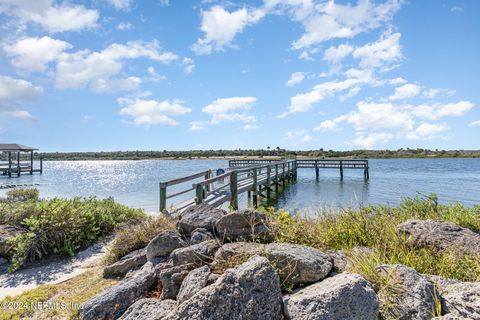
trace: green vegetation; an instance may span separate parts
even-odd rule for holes
[[[175,221],[169,217],[161,216],[155,217],[149,216],[141,223],[137,224],[127,225],[123,228],[119,228],[116,232],[116,236],[105,259],[106,263],[112,263],[118,260],[122,257],[131,252],[145,247],[153,238],[161,232],[170,230],[171,231],[175,230]]]
[[[322,149],[314,150],[286,150],[278,147],[274,148],[267,147],[267,149],[259,149],[213,150],[161,151],[128,151],[98,152],[40,153],[44,160],[131,160],[154,159],[185,159],[208,158],[227,158],[250,157],[258,158],[267,157],[308,157],[331,158],[345,157],[346,158],[452,158],[457,157],[464,158],[469,157],[476,158],[480,157],[480,150],[442,150],[412,149],[408,148],[395,150],[362,150],[342,151],[326,150]]]
[[[46,200],[38,200],[38,190],[9,191],[8,197],[12,199],[21,199],[22,201],[9,200],[0,202],[0,223],[14,226],[26,232],[8,239],[8,255],[11,261],[10,271],[18,270],[24,263],[56,255],[73,255],[90,245],[98,239],[113,232],[115,228],[125,225],[139,222],[145,219],[146,215],[141,209],[132,209],[114,202],[112,198],[105,199],[89,198],[81,198],[65,199],[57,198]]]
[[[403,264],[413,268],[421,273],[439,275],[444,277],[468,281],[480,281],[480,256],[461,254],[452,250],[439,251],[434,248],[425,247],[419,248],[408,242],[405,236],[397,232],[397,226],[401,223],[411,219],[428,220],[426,219],[449,221],[477,232],[480,232],[480,204],[470,209],[459,204],[442,205],[438,204],[436,195],[427,197],[405,198],[399,206],[392,208],[384,206],[368,206],[357,210],[351,209],[346,209],[341,212],[326,213],[313,218],[295,216],[291,217],[287,212],[281,211],[268,210],[267,212],[275,227],[276,241],[307,245],[323,250],[341,250],[347,253],[354,262],[352,266],[352,271],[362,274],[380,290],[386,286],[376,277],[375,267],[381,264]],[[351,250],[357,247],[369,247],[369,250]]]

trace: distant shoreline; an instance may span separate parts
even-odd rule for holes
[[[176,151],[159,152],[143,151],[101,152],[96,152],[50,153],[39,153],[42,157],[44,161],[74,161],[105,160],[109,161],[116,160],[136,160],[140,161],[145,160],[217,160],[240,159],[272,159],[295,158],[299,159],[312,158],[337,159],[339,158],[348,159],[401,159],[424,158],[480,158],[480,151],[466,151],[462,150],[444,151],[427,151],[410,150],[392,151],[388,150],[372,151],[343,151],[339,152],[335,151],[283,151],[276,154],[266,154],[267,152],[263,150],[248,151],[243,154],[235,152],[219,155],[217,154],[227,152],[207,151],[202,152]]]

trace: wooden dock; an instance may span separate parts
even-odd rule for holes
[[[252,201],[252,205],[256,208],[258,204],[258,197],[265,198],[268,202],[272,197],[272,193],[279,194],[279,187],[285,187],[288,183],[297,182],[297,170],[301,168],[314,168],[318,179],[320,169],[339,169],[341,179],[343,179],[343,169],[364,169],[364,179],[369,179],[369,173],[368,160],[340,160],[310,159],[286,160],[281,161],[262,159],[251,160],[241,159],[229,160],[229,169],[214,176],[212,170],[204,171],[187,176],[160,183],[160,212],[168,212],[167,200],[191,193],[195,196],[176,203],[171,200],[170,211],[182,212],[192,206],[204,203],[217,207],[228,203],[233,210],[238,209],[238,195],[247,192],[248,196]],[[186,188],[171,194],[166,193],[168,188],[177,185],[189,183]]]
[[[40,156],[39,163],[39,168],[34,168],[34,151],[38,149],[18,144],[0,144],[0,159],[7,160],[0,162],[0,175],[11,177],[14,175],[19,176],[23,173],[27,173],[32,174],[37,172],[39,173],[43,173],[43,162]],[[28,161],[21,161],[21,155],[26,153],[28,156]]]

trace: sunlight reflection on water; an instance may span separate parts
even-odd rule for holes
[[[345,170],[345,178],[340,182],[338,170],[320,170],[320,181],[315,181],[314,169],[300,169],[298,175],[298,183],[289,186],[279,198],[278,207],[285,208],[291,212],[318,213],[319,209],[327,210],[333,207],[346,207],[369,203],[395,205],[405,196],[415,196],[418,191],[424,194],[437,193],[441,202],[457,201],[470,206],[480,202],[480,159],[370,159],[370,181],[363,181],[363,170]],[[0,177],[0,185],[13,184],[38,184],[42,197],[63,197],[84,196],[113,197],[118,201],[130,206],[144,208],[149,211],[158,211],[159,199],[159,182],[210,169],[224,168],[229,164],[224,160],[146,160],[144,161],[68,161],[44,162],[44,175],[23,175],[19,178]],[[172,193],[191,186],[190,182],[186,185],[176,186],[168,191]],[[246,194],[239,198],[246,205]],[[0,190],[2,195],[7,190]],[[187,196],[193,197],[193,193]]]

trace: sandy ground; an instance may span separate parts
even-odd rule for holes
[[[27,268],[19,270],[12,274],[0,274],[0,300],[7,296],[14,296],[20,294],[26,290],[33,289],[43,284],[56,284],[65,281],[74,277],[101,263],[103,257],[106,253],[110,242],[108,243],[101,243],[95,244],[85,250],[80,252],[75,256],[70,258],[60,259],[37,265],[30,266]]]

